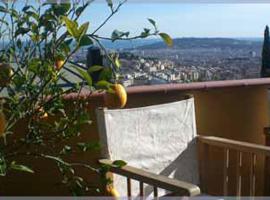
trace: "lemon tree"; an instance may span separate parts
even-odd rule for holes
[[[100,145],[94,141],[83,141],[70,145],[70,139],[80,136],[82,125],[91,124],[90,116],[87,110],[86,101],[81,101],[79,97],[81,92],[86,89],[91,91],[100,90],[105,90],[112,94],[119,91],[114,88],[124,89],[118,85],[120,81],[119,76],[121,64],[117,56],[109,54],[102,44],[101,40],[108,40],[112,41],[137,39],[152,36],[160,36],[168,45],[172,45],[172,41],[168,35],[159,31],[154,20],[148,19],[150,28],[144,28],[140,35],[130,36],[130,32],[116,30],[112,31],[111,37],[104,37],[99,34],[106,23],[118,12],[125,1],[119,3],[115,5],[110,0],[106,0],[110,13],[96,29],[91,28],[91,23],[86,20],[81,24],[77,21],[84,21],[83,14],[93,1],[89,0],[75,1],[64,1],[64,3],[49,3],[45,1],[33,4],[26,2],[22,7],[22,1],[0,1],[0,48],[0,152],[0,176],[6,176],[10,170],[17,170],[28,173],[36,173],[30,163],[20,163],[15,159],[19,156],[26,156],[51,160],[56,164],[63,179],[62,183],[68,187],[73,195],[82,195],[91,188],[85,181],[83,177],[78,177],[75,168],[83,167],[100,174],[104,168],[96,169],[86,163],[74,163],[67,157],[75,153],[96,150]],[[104,54],[111,64],[107,66],[94,66],[88,69],[84,69],[72,62],[72,56],[81,48],[90,45],[95,45],[102,49]],[[62,69],[68,65],[81,76],[81,82],[73,82],[67,78]],[[65,96],[71,93],[78,95],[70,109],[66,109]],[[101,71],[98,83],[93,83],[91,74],[97,71]],[[15,131],[17,126],[22,122],[26,128],[25,132],[19,134]],[[69,82],[69,88],[63,88],[59,83],[64,80]],[[127,96],[123,96],[121,106],[125,100]]]

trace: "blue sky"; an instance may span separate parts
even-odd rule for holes
[[[173,37],[262,37],[265,25],[270,23],[270,4],[205,4],[171,3],[153,3],[149,4],[143,3],[128,3],[122,7],[120,11],[99,33],[108,36],[116,26],[119,30],[129,30],[134,33],[139,33],[142,28],[149,26],[147,19],[149,17],[156,20],[160,30],[168,33]],[[109,14],[106,4],[97,3],[89,7],[81,21],[89,20],[93,29]]]
[[[148,17],[156,20],[160,31],[169,33],[173,37],[256,37],[262,37],[265,25],[270,23],[270,4],[259,4],[234,3],[228,4],[184,3],[126,3],[120,10],[98,33],[104,36],[110,36],[113,30],[116,28],[123,31],[129,31],[134,34],[139,34],[144,27],[151,27],[147,20]],[[106,3],[92,3],[83,15],[80,22],[90,21],[90,27],[89,32],[94,29],[109,15],[110,11]],[[104,0],[99,2],[106,2]]]

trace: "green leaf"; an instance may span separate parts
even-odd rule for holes
[[[89,25],[89,22],[85,22],[87,23],[82,24],[78,30],[77,40],[79,41],[86,33],[88,29]]]
[[[41,63],[41,61],[39,59],[35,58],[33,59],[32,59],[28,66],[29,71],[36,73],[38,72],[38,68]]]
[[[0,22],[8,26],[9,25],[8,22],[2,19],[0,19]]]
[[[61,16],[66,15],[69,10],[70,10],[71,6],[70,2],[64,1],[66,2],[62,2],[61,4],[53,4],[52,7],[53,11],[56,16]]]
[[[66,42],[65,43],[68,45],[70,45],[72,43],[73,39],[68,39],[64,41]]]
[[[26,13],[27,15],[32,17],[38,21],[39,17],[38,14],[32,11],[27,11]]]
[[[79,34],[78,25],[75,21],[70,20],[68,17],[64,16],[63,15],[62,20],[65,24],[67,28],[68,33],[75,38],[77,38]]]
[[[26,172],[30,173],[34,173],[34,171],[28,167],[24,165],[17,164],[15,163],[17,162],[13,161],[10,166],[10,168],[14,170]]]
[[[112,69],[108,67],[104,68],[101,72],[99,76],[99,80],[111,80],[113,73],[112,74]]]
[[[106,92],[111,94],[115,94],[116,93],[114,89],[113,89],[111,85],[110,88],[107,89]]]
[[[39,35],[38,33],[39,29],[38,31],[38,25],[34,23],[32,23],[31,26],[32,32],[38,35]]]
[[[118,57],[116,57],[115,60],[115,64],[118,69],[121,68],[122,65]]]
[[[144,31],[142,32],[140,36],[143,38],[145,38],[149,36],[150,30],[151,29],[144,28]]]
[[[66,163],[65,164],[61,163],[58,162],[57,164],[59,168],[60,172],[65,174],[70,173],[73,175],[75,174],[75,172],[73,168],[69,165]]]
[[[81,37],[83,38],[80,39],[79,45],[80,47],[84,46],[88,46],[93,44],[93,42],[89,36],[85,35]]]
[[[81,113],[78,117],[76,121],[76,123],[80,126],[84,124],[91,124],[92,122],[90,119],[90,117],[88,113]]]
[[[99,170],[102,175],[104,175],[111,170],[112,166],[109,164],[101,164],[101,168]]]
[[[17,19],[19,17],[18,12],[14,9],[9,9],[9,13],[15,18]]]
[[[67,166],[68,166],[70,165],[61,159],[61,158],[53,156],[47,155],[43,155],[43,157],[48,159],[53,160],[59,163],[60,164]]]
[[[99,150],[101,147],[99,143],[97,142],[93,142],[89,143],[77,143],[77,145],[80,150],[85,152],[91,150]]]
[[[72,149],[70,146],[66,145],[65,145],[63,149],[61,150],[60,154],[64,154],[65,155],[71,153]]]
[[[173,44],[173,40],[172,39],[168,34],[164,33],[159,33],[160,36],[166,44],[167,46],[171,47]]]
[[[5,176],[6,174],[7,169],[6,162],[4,158],[5,157],[0,157],[0,176]]]
[[[153,19],[149,18],[148,17],[148,21],[156,28],[156,23]]]
[[[112,9],[113,8],[113,4],[112,0],[105,0],[107,1],[107,5]]]
[[[70,47],[69,46],[66,42],[62,42],[59,47],[59,49],[65,53],[67,55],[68,55],[70,51]]]
[[[99,65],[96,65],[89,67],[88,72],[89,73],[91,74],[91,73],[99,71],[103,69],[104,67]]]
[[[31,35],[30,37],[33,42],[38,42],[40,38],[38,35]]]
[[[127,165],[127,163],[125,161],[121,160],[115,160],[112,164],[116,167],[121,168]]]
[[[26,28],[20,27],[22,28],[17,29],[15,33],[15,37],[17,37],[19,35],[23,35],[27,33],[31,30],[30,28]]]
[[[78,16],[82,13],[85,8],[85,7],[82,6],[76,9],[76,16]]]
[[[97,90],[98,89],[109,89],[113,84],[107,81],[103,80],[102,80],[96,83]]]
[[[85,22],[87,23],[82,24],[79,29],[80,34],[83,34],[84,35],[87,31],[89,27],[89,22]]]
[[[88,84],[89,87],[92,86],[92,79],[90,75],[85,71],[79,68],[75,68],[82,77]]]
[[[114,41],[118,39],[120,39],[125,36],[126,37],[128,37],[130,33],[128,32],[123,32],[118,30],[114,30],[111,36],[112,41]]]
[[[8,13],[8,11],[4,6],[0,6],[0,12],[7,13]]]
[[[28,5],[24,7],[23,7],[22,11],[25,12],[31,8],[32,7]]]
[[[22,47],[22,43],[20,39],[17,40],[17,45],[20,50]]]

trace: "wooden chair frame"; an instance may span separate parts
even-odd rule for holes
[[[250,175],[249,192],[250,196],[255,196],[255,186],[256,188],[255,180],[256,158],[257,155],[270,156],[270,147],[265,146],[246,142],[242,142],[234,140],[211,136],[197,136],[198,141],[203,145],[203,152],[205,161],[207,161],[207,157],[209,153],[209,147],[212,146],[223,148],[224,154],[223,175],[224,173],[223,182],[223,195],[226,196],[228,195],[228,174],[230,151],[232,150],[237,152],[236,181],[236,196],[241,196],[241,188],[242,184],[241,179],[241,173],[242,159],[243,153],[248,153],[251,157],[251,166],[249,174]],[[146,184],[153,186],[154,196],[158,198],[158,188],[164,189],[170,191],[173,196],[195,196],[200,195],[201,191],[199,187],[190,183],[185,182],[149,172],[130,166],[125,166],[121,168],[112,167],[110,172],[124,176],[127,178],[127,196],[132,196],[131,185],[131,179],[139,181],[140,187],[140,196],[144,196],[143,185]],[[102,164],[112,164],[112,161],[105,159],[98,161]],[[204,163],[208,162],[202,162],[202,169],[207,169]],[[201,189],[205,192],[204,188]]]

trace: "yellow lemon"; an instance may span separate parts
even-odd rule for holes
[[[38,111],[42,114],[38,117],[41,119],[47,119],[48,117],[48,113],[44,111],[44,109],[43,108],[39,108],[39,110]]]
[[[49,115],[47,114],[49,113],[45,112],[43,108],[40,108],[37,110],[38,114],[33,116],[33,119],[37,121],[43,120],[41,121],[43,121],[47,120]]]
[[[124,87],[120,84],[115,84],[112,86],[113,92],[114,93],[110,93],[106,92],[104,98],[105,106],[111,108],[121,108],[125,107],[125,106],[127,102],[127,93]]]
[[[119,192],[112,186],[107,186],[107,191],[108,195],[113,196],[111,197],[115,197],[115,199],[118,199],[120,196]]]
[[[55,64],[55,68],[59,71],[63,66],[65,62],[64,60],[58,59],[60,60],[56,60]]]
[[[44,113],[41,117],[40,115],[40,119],[44,119],[48,118],[48,114],[49,113],[45,112]]]

